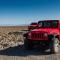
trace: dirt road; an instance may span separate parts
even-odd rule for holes
[[[36,50],[32,49],[34,50],[24,50],[23,45],[19,45],[21,46],[12,47],[5,50],[1,50],[0,53],[0,60],[60,60],[60,53],[56,54],[50,54],[47,52],[42,52],[38,50],[34,49]]]

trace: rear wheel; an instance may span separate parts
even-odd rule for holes
[[[59,51],[59,42],[58,38],[53,38],[51,44],[50,52],[53,53],[58,53]]]

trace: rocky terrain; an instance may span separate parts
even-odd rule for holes
[[[23,43],[23,38],[22,34],[18,32],[14,32],[4,33],[0,32],[0,50],[1,50],[11,47],[17,46],[22,43]]]

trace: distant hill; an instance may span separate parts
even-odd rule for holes
[[[5,32],[16,31],[27,30],[28,30],[28,26],[0,26],[0,32]]]

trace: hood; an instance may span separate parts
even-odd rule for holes
[[[58,28],[38,28],[40,29],[36,29],[32,30],[32,32],[37,33],[45,33],[43,32],[50,34],[59,34],[59,32]]]

